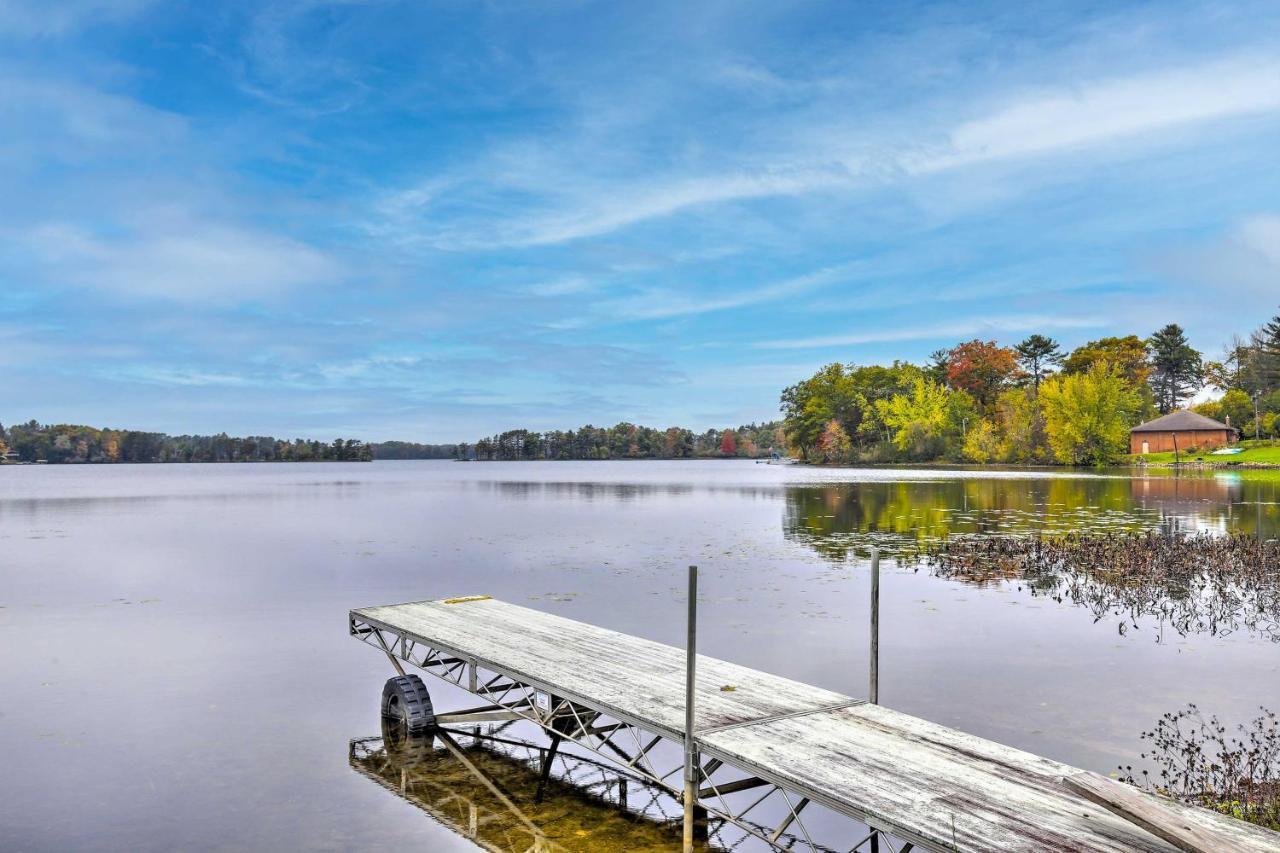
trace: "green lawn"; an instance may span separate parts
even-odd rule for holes
[[[1280,465],[1280,444],[1266,441],[1259,443],[1245,441],[1236,446],[1244,447],[1244,452],[1227,456],[1213,456],[1209,450],[1192,453],[1182,452],[1181,461],[1207,461],[1225,463],[1237,462],[1242,463],[1268,463]],[[1149,464],[1172,464],[1175,460],[1175,455],[1171,452],[1131,456],[1130,459],[1134,461],[1142,460]]]

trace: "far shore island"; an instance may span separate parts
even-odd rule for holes
[[[329,442],[300,438],[289,440],[266,436],[233,437],[226,434],[173,436],[158,432],[67,424],[42,424],[33,420],[6,428],[0,424],[0,464],[242,463],[259,462],[367,462],[379,459],[455,458],[457,445],[431,445],[394,441],[375,443],[339,438]]]

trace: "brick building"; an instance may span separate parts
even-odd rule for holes
[[[1194,412],[1182,410],[1171,413],[1135,427],[1130,432],[1131,443],[1130,452],[1134,454],[1180,451],[1218,447],[1228,444],[1236,440],[1236,431],[1230,426]]]

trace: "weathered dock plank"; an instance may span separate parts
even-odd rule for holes
[[[1226,834],[1210,832],[1190,815],[1171,809],[1169,803],[1144,796],[1132,787],[1091,772],[1085,772],[1064,778],[1068,788],[1132,822],[1144,827],[1154,834],[1169,841],[1185,853],[1248,853],[1250,848],[1236,842]]]
[[[748,725],[698,738],[704,751],[762,774],[837,811],[853,814],[933,848],[967,851],[1171,851],[1179,848],[1082,797],[1063,782],[1083,770],[872,704]],[[1222,840],[1221,850],[1280,851],[1280,835],[1207,811],[1161,800],[1132,788],[1135,796]]]
[[[486,661],[554,693],[639,720],[677,740],[683,741],[685,705],[685,652],[677,648],[491,599],[451,604],[432,601],[360,609],[352,612],[361,618],[462,656]],[[712,658],[699,656],[699,690],[696,703],[696,729],[712,728],[779,715],[826,708],[857,701],[848,696]]]
[[[700,753],[930,850],[1174,853],[1213,838],[1222,850],[1280,852],[1280,835],[1218,814],[1126,789],[1125,809],[1097,804],[1068,781],[1086,773],[1077,768],[821,688],[699,655],[695,734]],[[352,618],[457,656],[682,742],[685,704],[685,657],[681,649],[521,607],[487,599],[419,602],[354,610]],[[1179,839],[1150,831],[1158,827],[1178,829]]]

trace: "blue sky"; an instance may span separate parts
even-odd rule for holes
[[[455,441],[514,426],[549,428],[622,421],[704,428],[772,418],[780,389],[826,363],[922,360],[934,349],[978,336],[1012,343],[1037,331],[1068,345],[1180,322],[1210,355],[1275,312],[1280,299],[1280,5],[1269,3],[868,4],[799,2],[358,2],[188,3],[139,0],[0,0],[0,420],[66,421],[161,430]]]

